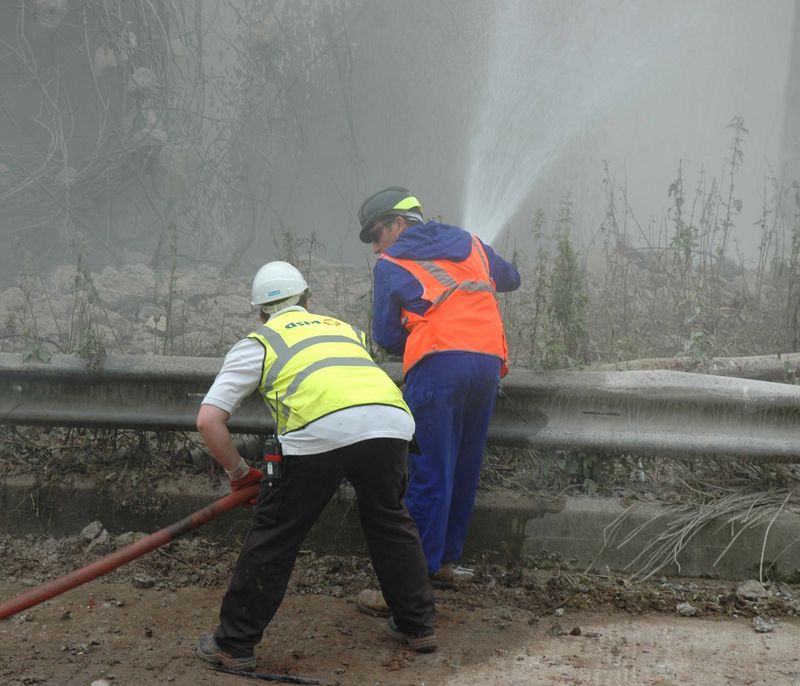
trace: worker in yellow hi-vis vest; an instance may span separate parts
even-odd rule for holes
[[[254,671],[256,662],[254,649],[281,604],[297,554],[305,537],[344,478],[352,484],[358,500],[358,510],[373,565],[391,613],[386,631],[419,652],[435,651],[434,602],[419,534],[403,502],[407,480],[407,448],[414,431],[414,421],[399,388],[369,356],[364,332],[346,322],[308,311],[309,291],[301,272],[287,262],[273,261],[260,268],[253,281],[251,299],[263,324],[231,348],[197,415],[197,427],[215,460],[226,470],[233,491],[258,483],[262,484],[253,510],[253,521],[222,603],[217,631],[201,638],[195,650],[200,658],[232,669]],[[241,401],[257,389],[275,419],[279,448],[271,448],[263,471],[247,464],[233,443],[226,423]]]

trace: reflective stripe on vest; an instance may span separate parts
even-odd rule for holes
[[[289,311],[272,318],[249,336],[261,342],[265,350],[263,368],[259,391],[272,412],[281,435],[296,430],[321,417],[341,409],[368,404],[378,404],[394,406],[408,411],[399,388],[372,359],[366,349],[366,336],[357,328],[330,317],[322,317],[301,311]]]
[[[507,344],[486,254],[480,241],[473,234],[471,254],[463,261],[437,260],[414,260],[395,258],[383,253],[380,257],[405,269],[418,280],[423,289],[422,298],[432,303],[431,307],[422,315],[416,314],[405,308],[401,309],[402,324],[409,333],[403,359],[404,376],[421,358],[433,353],[445,351],[468,351],[495,355],[502,360],[502,376],[507,372]]]

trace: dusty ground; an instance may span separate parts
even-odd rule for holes
[[[455,591],[437,591],[439,652],[418,656],[383,634],[383,620],[359,615],[352,602],[353,594],[374,582],[368,562],[358,557],[318,557],[308,553],[300,559],[285,602],[258,651],[259,671],[317,678],[323,684],[384,685],[643,684],[665,686],[684,684],[800,684],[798,600],[800,587],[772,583],[757,602],[745,599],[732,582],[662,579],[651,584],[630,585],[617,576],[584,576],[573,572],[509,569],[475,562],[475,576]],[[197,537],[175,543],[89,584],[77,588],[0,623],[0,683],[10,686],[41,684],[89,686],[93,683],[192,686],[256,682],[209,671],[191,652],[198,635],[212,629],[235,552]],[[114,541],[90,550],[86,540],[0,537],[0,599],[8,599],[43,581],[90,562],[114,547]],[[675,607],[686,601],[697,611],[695,616],[679,616]],[[755,630],[754,619],[772,630],[763,634]]]

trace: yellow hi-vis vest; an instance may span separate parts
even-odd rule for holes
[[[264,345],[265,355],[259,391],[270,409],[280,434],[298,430],[315,420],[336,411],[361,405],[374,404],[398,407],[410,413],[399,388],[371,357],[366,348],[366,336],[361,330],[340,320],[303,311],[290,310],[271,317],[263,326],[248,335]]]

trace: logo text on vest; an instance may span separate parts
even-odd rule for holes
[[[284,328],[289,329],[294,328],[300,326],[304,326],[317,324],[321,324],[337,326],[341,325],[339,321],[328,319],[324,319],[320,320],[316,319],[314,320],[307,320],[287,323]]]

